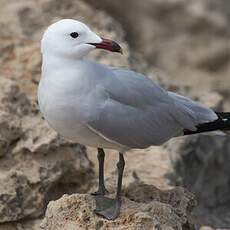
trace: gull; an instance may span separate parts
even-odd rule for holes
[[[144,149],[150,146],[160,145],[172,138],[185,135],[230,129],[230,113],[216,112],[188,98],[163,89],[147,77],[139,73],[127,69],[113,68],[85,58],[88,53],[96,49],[102,49],[114,52],[122,53],[121,47],[114,41],[100,37],[87,26],[81,22],[71,19],[63,19],[47,27],[41,42],[42,62],[42,75],[38,89],[38,99],[40,111],[51,127],[64,137],[75,142],[88,146],[96,147],[98,151],[99,173],[99,180],[98,191],[94,192],[96,203],[95,213],[109,220],[114,220],[119,216],[121,205],[121,193],[123,172],[125,164],[123,154],[130,149]],[[112,199],[105,196],[107,192],[104,181],[104,149],[116,149],[119,154],[119,160],[117,164],[118,177],[116,197]]]

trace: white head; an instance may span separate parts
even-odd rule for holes
[[[82,58],[91,51],[97,48],[101,49],[105,49],[114,52],[122,52],[121,48],[118,44],[111,40],[101,38],[96,34],[89,29],[86,25],[78,21],[70,19],[63,19],[53,24],[48,27],[43,36],[41,43],[41,50],[44,55],[47,54],[61,55],[61,56],[69,58]]]

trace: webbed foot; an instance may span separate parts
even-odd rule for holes
[[[96,203],[96,208],[94,211],[96,214],[101,216],[109,220],[113,220],[117,218],[118,217],[120,213],[121,201],[117,199],[113,199],[102,196],[97,196],[95,197]]]

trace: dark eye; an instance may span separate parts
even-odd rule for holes
[[[79,35],[77,32],[73,32],[69,35],[73,38],[77,38]]]

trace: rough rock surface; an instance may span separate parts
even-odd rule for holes
[[[0,78],[0,169],[0,223],[28,218],[37,217],[44,213],[45,206],[50,199],[54,199],[65,193],[73,191],[84,192],[88,190],[93,177],[92,166],[86,155],[85,148],[77,144],[73,144],[66,141],[61,138],[53,131],[48,126],[46,122],[42,120],[35,106],[33,107],[30,102],[24,94],[20,92],[16,83],[8,79]]]
[[[1,223],[0,226],[0,230],[42,230],[40,229],[40,225],[42,221],[42,220],[38,218],[35,219],[22,221],[17,222],[13,222]]]
[[[193,195],[181,188],[177,188],[172,190],[163,192],[157,189],[153,186],[151,186],[141,183],[130,184],[130,185],[126,190],[126,197],[122,199],[123,205],[120,217],[114,221],[108,221],[95,215],[93,211],[95,207],[94,198],[89,195],[80,194],[70,195],[71,196],[65,195],[59,200],[50,202],[47,209],[45,218],[41,225],[41,229],[52,230],[96,229],[123,229],[121,230],[130,229],[172,229],[193,229],[193,226],[189,224],[190,213],[195,203]]]

